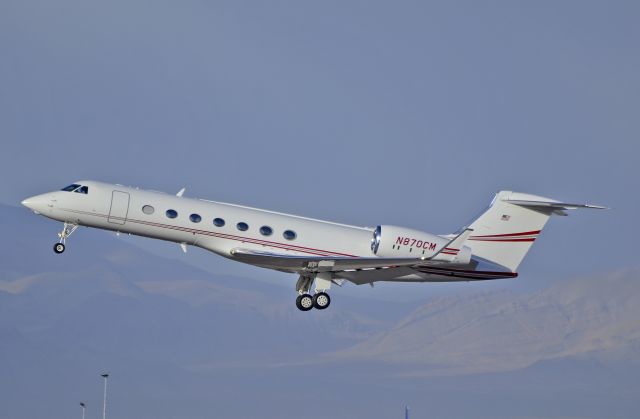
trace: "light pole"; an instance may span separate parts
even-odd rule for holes
[[[100,374],[102,375],[100,376],[104,378],[104,389],[103,408],[103,419],[106,419],[106,411],[107,391],[107,382],[109,375],[108,373]]]
[[[86,406],[84,402],[81,402],[79,403],[82,409],[82,419],[85,419],[85,412]]]

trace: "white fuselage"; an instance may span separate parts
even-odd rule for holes
[[[465,246],[450,251],[446,249],[427,267],[416,268],[409,266],[434,257],[450,242],[451,238],[395,226],[361,227],[336,223],[232,204],[190,198],[153,191],[94,181],[81,181],[64,189],[28,198],[21,203],[37,213],[65,224],[65,229],[60,235],[61,243],[54,248],[58,253],[64,251],[64,241],[68,235],[67,224],[97,228],[175,242],[185,246],[197,246],[225,257],[262,267],[304,275],[309,272],[305,267],[260,261],[252,258],[241,257],[240,253],[267,253],[280,258],[307,258],[312,265],[316,260],[325,258],[329,261],[340,259],[365,259],[362,268],[332,270],[331,279],[345,279],[358,284],[380,281],[453,281],[515,277],[515,273],[506,272],[481,259],[472,259],[471,249]],[[380,269],[374,259],[397,260],[402,263],[389,262],[392,269]]]
[[[87,194],[59,191],[43,194],[30,199],[30,208],[47,217],[60,221],[91,227],[127,233],[200,247],[229,258],[232,249],[240,248],[298,255],[329,256],[372,256],[370,245],[373,229],[335,223],[231,204],[175,196],[164,193],[91,181],[78,182],[89,187]],[[295,238],[290,240],[283,236],[285,231],[295,232]],[[224,219],[224,226],[215,226],[213,219]],[[247,223],[248,229],[242,232],[238,227],[238,223]],[[267,226],[271,231],[271,235],[265,235],[259,230]],[[174,219],[166,216],[169,210],[176,211],[177,215]],[[150,214],[143,212],[145,205],[154,209]],[[200,217],[200,222],[191,221],[192,214],[196,220]]]

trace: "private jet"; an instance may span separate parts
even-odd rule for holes
[[[186,253],[187,246],[196,246],[233,260],[298,276],[296,306],[302,311],[327,309],[331,301],[328,292],[332,285],[342,285],[346,280],[356,284],[373,284],[379,281],[410,282],[441,282],[491,280],[516,277],[518,267],[547,222],[551,215],[567,215],[566,210],[581,208],[605,209],[601,206],[565,203],[539,196],[509,191],[498,191],[487,209],[474,221],[454,234],[437,235],[402,226],[382,225],[375,227],[359,227],[233,204],[184,197],[184,188],[175,195],[154,191],[94,181],[78,181],[59,190],[27,198],[21,203],[35,213],[63,223],[63,227],[53,248],[56,254],[64,253],[68,238],[81,226],[96,228],[174,242],[179,244]]]

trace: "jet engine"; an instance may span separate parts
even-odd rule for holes
[[[397,226],[385,225],[378,225],[374,231],[371,241],[371,250],[376,256],[388,258],[401,257],[430,258],[444,246],[448,244],[450,240],[436,235],[420,231]],[[445,249],[433,260],[441,260],[454,263],[460,263],[464,264],[469,263],[471,255],[471,249],[464,245],[461,249]]]

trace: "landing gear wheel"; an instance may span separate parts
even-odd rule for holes
[[[328,294],[324,292],[316,293],[313,297],[313,305],[316,309],[321,310],[328,308],[330,304],[331,300]]]
[[[299,296],[298,296],[296,300],[296,305],[299,310],[303,311],[307,311],[311,310],[314,306],[314,300],[312,296],[308,294],[303,294]]]
[[[54,251],[56,254],[60,254],[64,252],[65,249],[65,245],[62,243],[55,243],[53,247]]]

